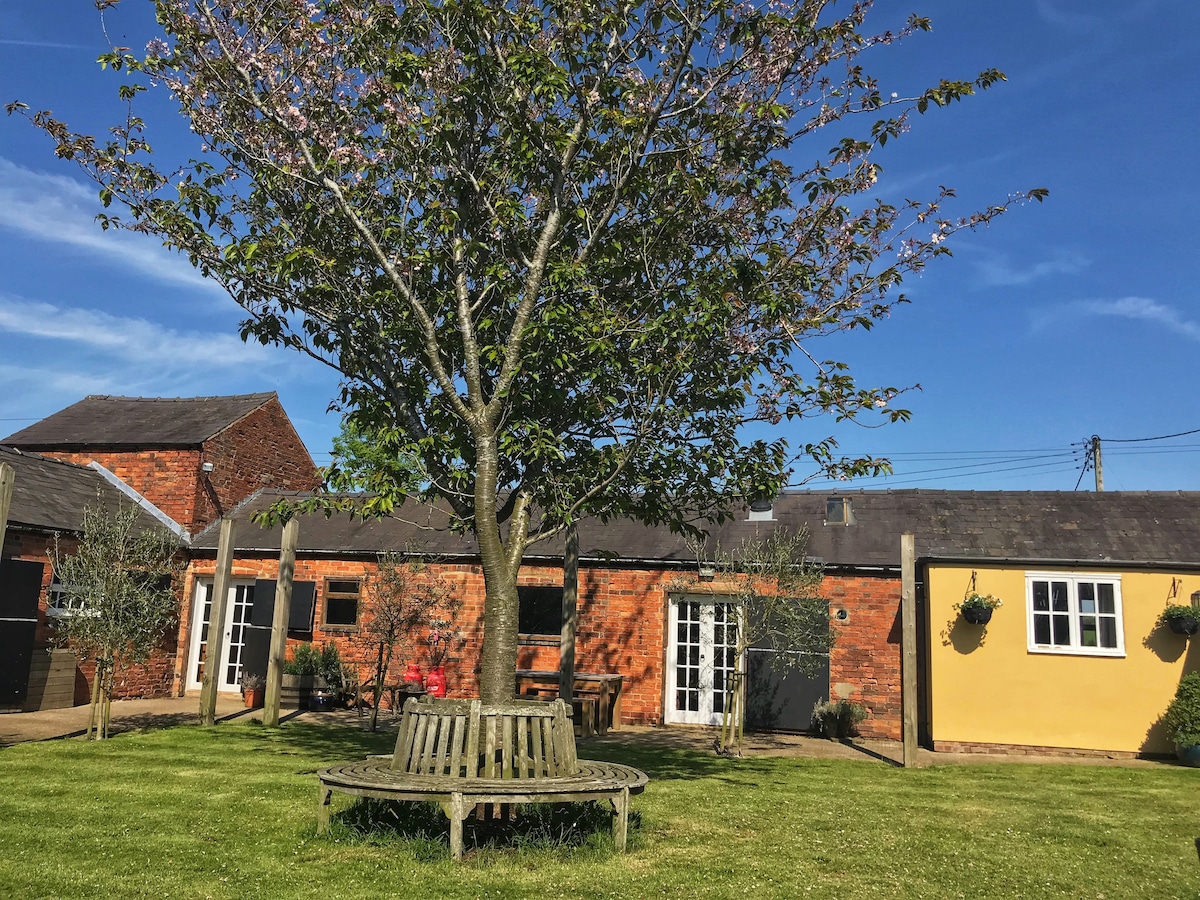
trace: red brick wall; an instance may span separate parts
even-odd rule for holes
[[[624,722],[655,725],[663,720],[666,599],[676,573],[647,569],[622,569],[581,566],[576,665],[578,671],[619,673],[625,676],[622,704]],[[831,601],[831,612],[844,607],[850,614],[845,623],[835,622],[838,640],[831,654],[831,693],[866,705],[871,715],[859,728],[864,737],[900,737],[899,579],[851,577],[830,574],[822,588]],[[450,695],[463,697],[477,696],[478,656],[481,644],[484,588],[479,566],[442,564],[432,569],[456,585],[463,607],[458,624],[467,641],[446,665]],[[373,651],[364,645],[362,633],[322,628],[327,577],[360,578],[374,571],[374,562],[297,559],[296,580],[317,582],[313,643],[337,642],[342,658],[356,665],[365,681],[374,663]],[[388,677],[398,682],[409,660],[428,670],[427,634],[413,635],[407,646],[398,648]],[[558,646],[520,646],[517,668],[556,670],[560,660]],[[276,559],[236,560],[234,578],[276,578],[278,564]],[[518,579],[521,585],[562,585],[562,568],[551,566],[524,566]],[[192,568],[194,577],[212,577],[214,561],[197,559]],[[186,621],[178,645],[186,650],[189,646]],[[370,614],[368,597],[359,616],[362,624]],[[288,644],[296,644],[301,636],[292,634]]]
[[[96,461],[142,495],[187,530],[200,530],[195,524],[197,510],[196,498],[202,453],[198,450],[165,450],[61,452],[41,451],[46,455],[83,465]]]
[[[230,425],[205,443],[195,471],[198,476],[200,464],[212,462],[214,469],[207,479],[223,509],[227,511],[243,499],[263,488],[304,491],[318,487],[317,470],[309,454],[277,399],[273,398]],[[189,529],[194,533],[219,517],[203,479],[197,478],[189,487],[189,496],[195,512]]]
[[[172,696],[178,653],[175,634],[171,633],[145,664],[128,667],[117,675],[113,695],[115,699],[122,699]],[[35,652],[55,645],[55,635],[47,612],[48,602],[47,592],[53,577],[49,554],[54,545],[53,537],[10,530],[6,533],[3,551],[5,557],[27,560],[44,564],[41,594],[38,607],[38,620],[34,642]],[[77,670],[75,698],[76,705],[89,703],[94,664],[89,660],[79,664]],[[60,544],[62,551],[68,553],[78,544],[73,538],[63,538]]]
[[[900,578],[855,576],[828,574],[823,582],[822,592],[830,601],[831,615],[843,608],[849,616],[843,621],[834,618],[836,641],[830,655],[830,688],[832,697],[852,700],[866,706],[870,716],[858,727],[862,736],[895,739],[901,738],[901,661]]]
[[[208,487],[225,511],[262,488],[305,491],[318,485],[317,469],[278,400],[273,398],[210,438],[201,449],[177,449],[73,452],[41,451],[46,455],[87,466],[94,459],[194,535],[219,517]],[[214,468],[206,481],[200,467],[210,461]]]

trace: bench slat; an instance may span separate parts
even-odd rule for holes
[[[496,777],[496,772],[497,726],[496,715],[487,715],[484,720],[485,740],[484,766],[482,776],[490,779]]]
[[[434,775],[455,774],[451,771],[449,757],[450,737],[456,717],[452,714],[445,714],[439,717],[440,725],[440,731],[438,735],[434,761]]]
[[[454,720],[454,728],[451,742],[452,746],[449,773],[451,777],[460,777],[463,763],[463,747],[465,738],[467,717],[462,715],[455,715]]]
[[[470,703],[467,738],[466,778],[476,778],[479,773],[479,745],[481,718],[481,701],[475,700]]]
[[[514,724],[513,717],[505,714],[502,718],[502,763],[501,778],[514,778]]]

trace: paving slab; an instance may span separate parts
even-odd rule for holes
[[[752,733],[744,736],[742,756],[780,756],[855,760],[895,766],[902,764],[902,745],[897,741],[862,739],[834,741],[795,734]],[[23,742],[83,737],[86,732],[90,707],[85,705],[66,709],[0,714],[0,748]],[[110,734],[199,722],[199,696],[188,697],[113,701]],[[684,726],[624,726],[600,736],[579,739],[580,748],[628,743],[716,753],[716,729]],[[918,766],[1008,763],[1141,767],[1177,765],[1173,760],[1123,758],[935,752],[919,748],[917,762]],[[325,712],[283,710],[281,722],[299,721],[336,727],[364,729],[369,721],[369,710],[338,709]],[[249,720],[261,721],[262,709],[247,710],[240,697],[220,696],[217,703],[217,718],[223,721]],[[380,731],[395,730],[401,720],[382,709],[377,723]]]

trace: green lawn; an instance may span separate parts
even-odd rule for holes
[[[1200,898],[1200,862],[1193,842],[1200,833],[1200,771],[1166,766],[1153,768],[1011,765],[947,766],[907,772],[871,762],[768,758],[729,760],[693,752],[610,745],[603,752],[648,770],[653,782],[634,805],[641,817],[627,856],[616,856],[603,830],[570,847],[523,838],[519,848],[470,850],[461,867],[451,863],[443,833],[431,840],[384,833],[358,834],[347,822],[365,818],[345,795],[335,795],[335,826],[330,836],[315,835],[316,767],[390,749],[390,737],[295,723],[273,733],[252,725],[226,724],[210,730],[186,727],[116,737],[105,744],[63,741],[0,749],[0,897],[414,897],[618,897],[622,898],[799,897],[949,897]],[[538,830],[561,833],[561,823],[547,821]]]

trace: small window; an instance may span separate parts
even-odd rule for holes
[[[1029,573],[1027,577],[1028,636],[1030,652],[1112,656],[1124,656],[1120,579],[1116,576],[1099,577],[1089,575]]]
[[[71,604],[69,596],[63,583],[54,575],[47,592],[47,614],[52,617],[59,617],[73,615],[76,611]]]
[[[827,497],[825,524],[832,524],[849,525],[854,524],[854,519],[851,501],[850,497]]]
[[[327,579],[326,584],[323,628],[357,628],[360,594],[360,582],[356,580],[339,580]]]
[[[563,588],[559,586],[518,586],[519,610],[519,631],[521,640],[557,641],[561,639],[562,621]]]

